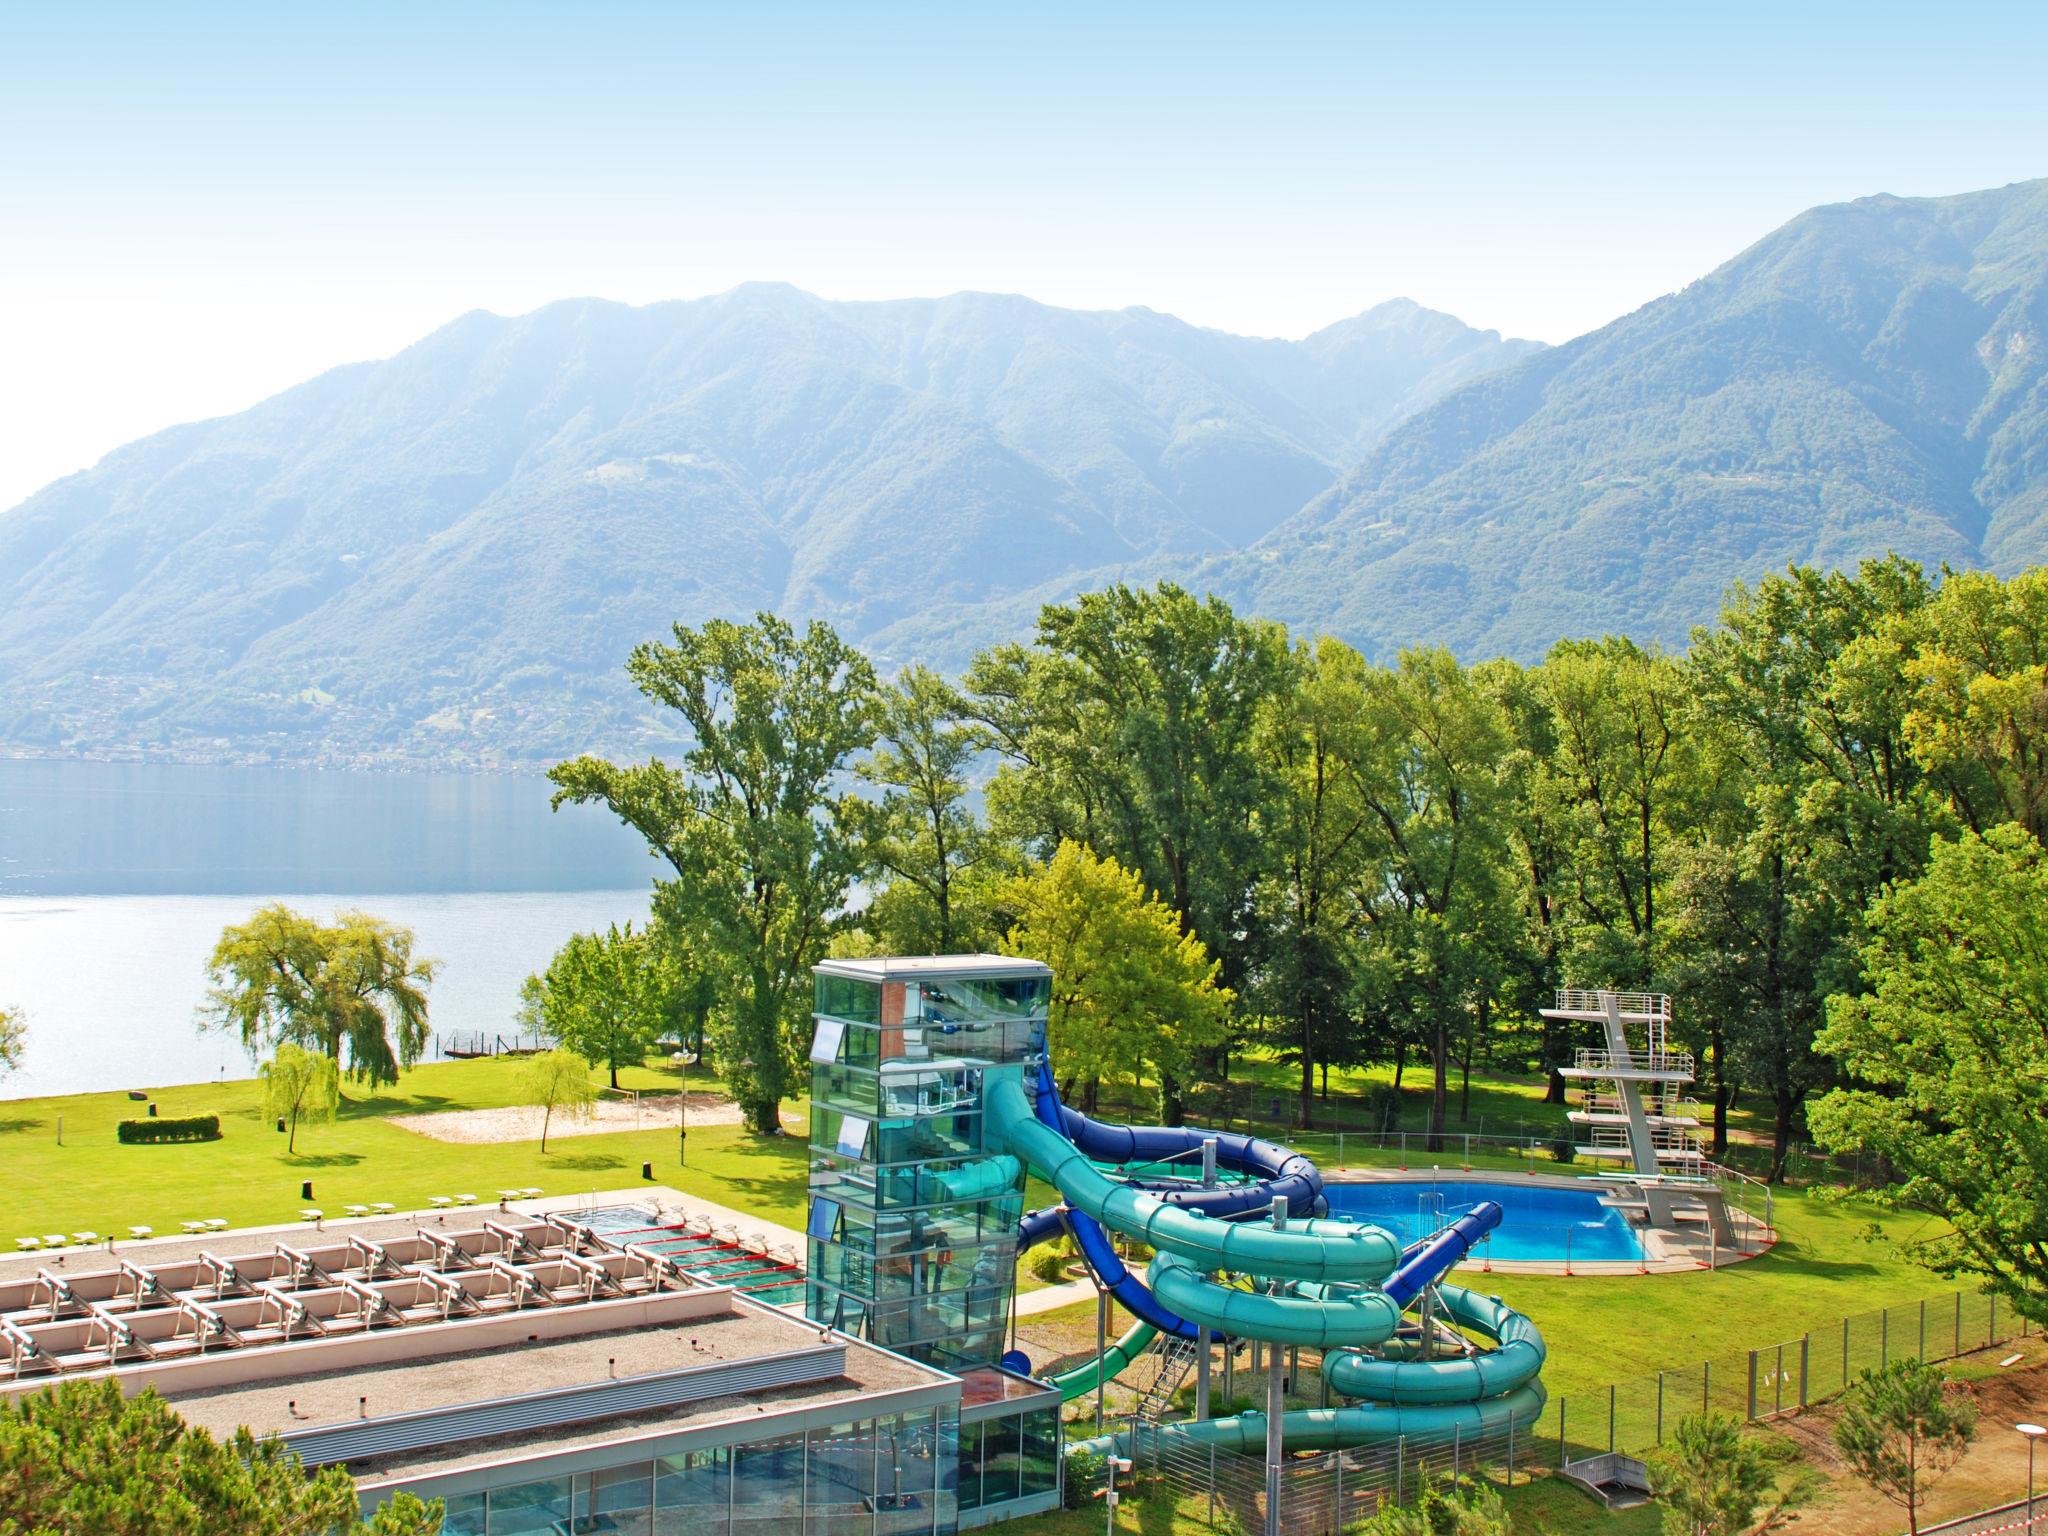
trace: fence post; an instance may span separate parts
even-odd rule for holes
[[[1952,1358],[1959,1358],[1962,1352],[1961,1345],[1961,1330],[1962,1294],[1959,1290],[1954,1296],[1954,1321]]]
[[[1343,1453],[1340,1449],[1334,1453],[1335,1457],[1335,1511],[1334,1528],[1341,1531],[1345,1523],[1344,1516],[1344,1505],[1342,1483]]]
[[[1842,1321],[1841,1379],[1840,1384],[1843,1389],[1847,1389],[1850,1379],[1849,1371],[1850,1361],[1850,1319],[1845,1315]]]
[[[1406,1438],[1403,1434],[1397,1438],[1397,1449],[1395,1499],[1396,1503],[1405,1503],[1405,1448]]]
[[[1208,1507],[1208,1521],[1213,1529],[1215,1522],[1216,1474],[1216,1445],[1212,1442],[1209,1446]]]
[[[1918,1357],[1923,1364],[1927,1359],[1926,1343],[1926,1319],[1927,1309],[1926,1302],[1923,1298],[1919,1305],[1919,1344]]]
[[[1783,1411],[1783,1394],[1784,1374],[1783,1347],[1782,1343],[1776,1347],[1774,1373],[1774,1383],[1773,1410],[1774,1414]]]
[[[1657,1374],[1656,1419],[1655,1444],[1661,1445],[1663,1428],[1665,1373],[1660,1369]]]
[[[1614,1452],[1616,1440],[1616,1395],[1617,1389],[1615,1384],[1610,1383],[1609,1394],[1609,1421],[1608,1450],[1610,1455]]]
[[[1515,1459],[1515,1419],[1512,1410],[1508,1416],[1508,1450],[1507,1459],[1508,1485],[1511,1489],[1514,1485]]]
[[[1989,1299],[1989,1316],[1987,1336],[1987,1345],[1999,1342],[1997,1336],[1996,1310],[1997,1296],[1994,1292]]]
[[[1559,1447],[1559,1464],[1560,1470],[1568,1464],[1568,1455],[1566,1449],[1566,1397],[1561,1394],[1558,1400],[1559,1414],[1559,1427],[1558,1431]]]
[[[1758,1352],[1752,1349],[1748,1353],[1748,1377],[1746,1422],[1753,1422],[1757,1416],[1757,1372]]]
[[[1884,1368],[1888,1363],[1889,1306],[1881,1309],[1880,1364],[1880,1369]]]
[[[1799,1405],[1802,1410],[1808,1406],[1810,1350],[1810,1333],[1802,1336],[1800,1349],[1799,1380]]]
[[[1710,1411],[1710,1384],[1711,1360],[1702,1362],[1702,1413]]]

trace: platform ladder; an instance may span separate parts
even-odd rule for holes
[[[1137,1403],[1136,1413],[1149,1420],[1155,1420],[1166,1410],[1196,1364],[1199,1353],[1196,1342],[1161,1332],[1155,1335],[1145,1354],[1155,1362],[1155,1368]]]

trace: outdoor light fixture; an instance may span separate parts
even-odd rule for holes
[[[2035,1423],[2020,1423],[2015,1426],[2018,1432],[2027,1438],[2028,1448],[2028,1487],[2026,1529],[2027,1536],[2033,1536],[2035,1520],[2035,1448],[2041,1437],[2048,1432],[2048,1428]]]

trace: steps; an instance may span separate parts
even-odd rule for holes
[[[1136,1410],[1145,1419],[1155,1421],[1171,1405],[1173,1397],[1185,1382],[1198,1357],[1198,1350],[1195,1342],[1161,1333],[1153,1338],[1144,1357],[1155,1362],[1155,1368],[1141,1394]]]

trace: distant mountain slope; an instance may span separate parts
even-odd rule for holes
[[[388,361],[340,368],[236,416],[176,428],[128,446],[0,516],[0,746],[163,749],[220,756],[537,758],[633,733],[636,707],[617,670],[629,646],[671,622],[766,608],[829,619],[889,654],[953,660],[1030,614],[1026,593],[1064,590],[1136,566],[1184,566],[1252,543],[1319,495],[1393,424],[1458,385],[1539,349],[1397,300],[1296,343],[1225,336],[1145,310],[1078,314],[1003,295],[862,304],[829,303],[786,287],[753,285],[713,299],[640,307],[568,301],[519,318],[469,314]]]
[[[1381,653],[1417,640],[1448,643],[1466,655],[1538,654],[1560,635],[1619,630],[1676,644],[1715,611],[1727,582],[1796,560],[1833,566],[1893,549],[1921,560],[2014,569],[2048,556],[2048,180],[1937,200],[1875,197],[1806,212],[1697,283],[1590,334],[1456,390],[1391,433],[1337,486],[1247,554],[1207,566],[1203,578],[1268,616],[1336,631]]]

